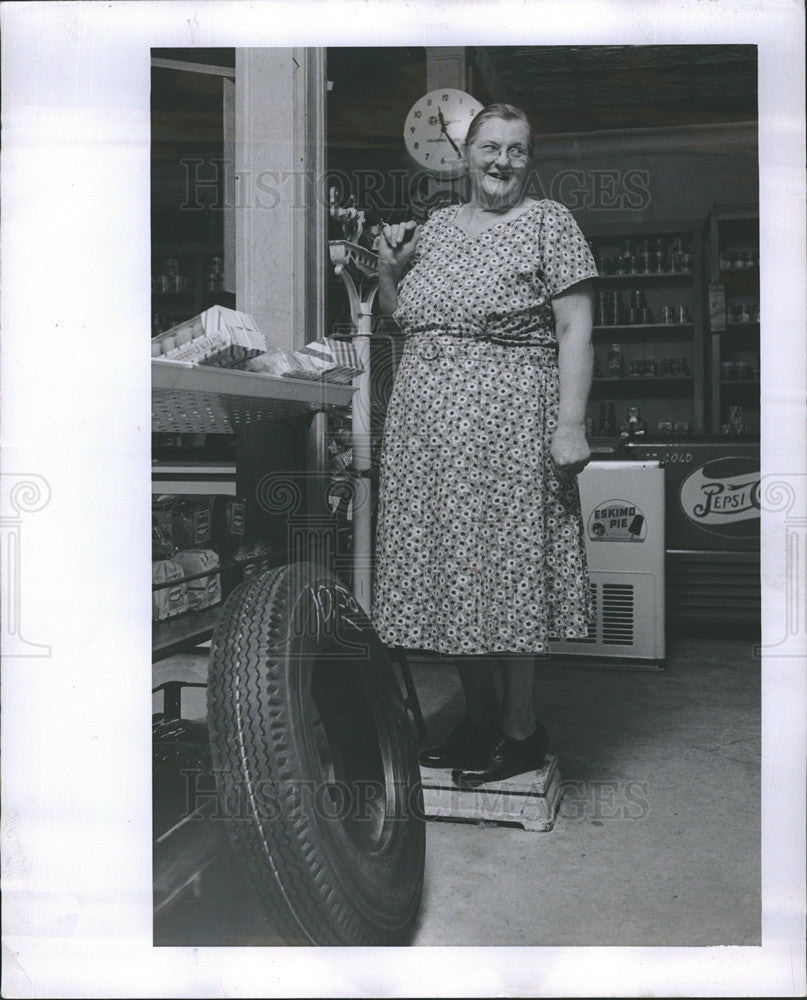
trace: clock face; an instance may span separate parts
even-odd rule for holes
[[[451,177],[459,176],[464,170],[462,147],[470,122],[483,106],[466,92],[450,88],[433,90],[418,100],[409,111],[404,126],[404,138],[408,152],[419,165],[440,176]]]

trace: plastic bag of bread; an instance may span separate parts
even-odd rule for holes
[[[152,563],[152,574],[153,584],[152,599],[153,621],[163,621],[187,611],[189,606],[187,589],[184,580],[183,567],[173,560],[159,560]]]
[[[247,370],[277,376],[281,376],[289,374],[295,366],[295,361],[293,353],[277,349],[259,355],[249,360],[245,366]]]
[[[219,568],[220,564],[218,554],[210,549],[197,549],[177,552],[173,558],[183,571],[190,610],[200,610],[216,604],[221,601],[222,595]]]

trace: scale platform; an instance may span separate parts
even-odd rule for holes
[[[529,832],[547,832],[552,829],[563,792],[556,755],[547,754],[543,768],[500,781],[488,783],[475,789],[460,789],[453,782],[450,769],[420,768],[426,817],[451,820],[519,824]]]

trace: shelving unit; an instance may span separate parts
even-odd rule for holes
[[[595,356],[599,373],[594,379],[588,415],[593,421],[595,435],[602,435],[602,406],[613,402],[616,420],[613,436],[618,436],[628,405],[638,406],[650,434],[656,434],[660,422],[685,422],[691,436],[705,432],[704,359],[704,227],[700,223],[672,223],[621,225],[618,230],[607,226],[586,226],[586,232],[598,263],[599,275],[594,282],[597,308],[593,333]],[[640,297],[650,315],[633,317],[636,322],[604,322],[617,297],[624,315],[628,314],[633,296]],[[611,344],[618,344],[624,359],[623,375],[609,375],[608,355]],[[654,362],[656,375],[628,375],[628,367],[631,361]],[[662,362],[669,357],[686,364],[681,375],[661,374]],[[626,248],[633,257],[633,273],[618,273],[626,257]],[[670,264],[676,239],[683,251],[674,270]],[[667,305],[676,317],[674,322],[660,320]],[[645,245],[649,246],[650,260],[641,260]],[[655,257],[657,247],[664,255],[660,260]],[[682,306],[687,315],[677,318]]]
[[[237,442],[235,469],[236,493],[247,498],[249,522],[262,526],[272,544],[272,558],[279,564],[293,558],[312,558],[327,565],[331,562],[334,522],[323,503],[329,473],[326,446],[326,414],[350,406],[354,386],[290,378],[162,360],[152,360],[152,429],[154,433],[235,434]],[[210,639],[221,609],[221,604],[152,624],[152,653],[156,660]],[[286,501],[272,514],[257,496],[262,477],[273,472],[282,475]],[[306,454],[302,466],[292,469],[288,456]],[[292,537],[294,517],[299,517],[298,534]],[[238,567],[223,565],[222,575]]]
[[[714,206],[709,218],[709,316],[710,332],[709,387],[710,431],[717,434],[732,428],[731,407],[739,406],[749,435],[758,439],[760,428],[760,334],[759,311],[760,294],[758,206],[754,205]],[[731,317],[746,310],[747,316],[738,320]],[[735,370],[733,377],[726,374],[726,368]]]

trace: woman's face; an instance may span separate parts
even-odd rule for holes
[[[531,152],[528,127],[523,121],[492,118],[483,123],[465,151],[473,199],[486,206],[504,208],[516,203],[521,196],[526,182],[531,160]]]

